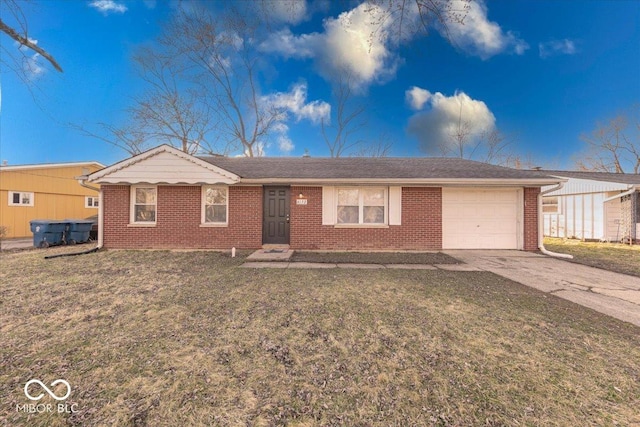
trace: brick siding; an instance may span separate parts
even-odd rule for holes
[[[391,225],[387,228],[336,228],[331,225],[322,225],[322,187],[313,187],[293,186],[291,192],[291,235],[290,244],[292,249],[346,250],[373,249],[439,250],[442,246],[441,188],[421,187],[403,187],[402,192],[402,225]],[[296,205],[295,200],[300,192],[308,199],[307,205]]]
[[[126,185],[103,185],[104,232],[103,243],[105,248],[145,248],[228,249],[234,246],[239,249],[253,249],[262,247],[262,215],[263,193],[261,186],[245,186],[229,187],[229,223],[227,227],[201,227],[201,186],[157,186],[157,222],[155,227],[143,227],[129,226],[130,206],[130,187]],[[442,248],[442,190],[436,187],[402,187],[402,225],[391,225],[385,228],[337,228],[331,225],[322,225],[322,188],[315,186],[292,186],[291,191],[290,218],[290,244],[292,249],[341,250],[378,249],[405,250],[438,250]],[[538,242],[537,198],[540,188],[524,188],[524,250],[531,251],[537,250]],[[307,205],[297,205],[295,200],[300,192],[308,199]]]
[[[524,190],[524,242],[523,249],[526,251],[536,251],[538,248],[538,202],[537,198],[541,188],[535,187],[526,187]]]
[[[103,243],[105,248],[147,248],[230,249],[231,247],[252,249],[262,247],[262,187],[254,186],[229,187],[228,227],[201,227],[201,186],[157,186],[157,222],[155,227],[143,227],[129,226],[130,208],[130,186],[103,185],[104,232]]]

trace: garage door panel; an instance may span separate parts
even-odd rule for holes
[[[518,221],[520,200],[518,189],[445,189],[443,191],[443,248],[448,249],[518,249],[519,241],[518,237],[519,229]]]

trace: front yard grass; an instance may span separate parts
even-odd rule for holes
[[[610,243],[590,242],[585,242],[575,239],[545,238],[544,243],[546,248],[552,251],[557,252],[570,254],[574,256],[573,262],[640,277],[640,245],[630,245]]]
[[[534,425],[575,426],[637,425],[640,421],[640,329],[486,272],[458,272],[438,270],[288,270],[239,268],[243,260],[214,252],[103,251],[83,256],[43,260],[43,250],[0,255],[0,426],[187,426],[191,425],[250,426],[409,426]],[[69,381],[72,391],[66,406],[75,405],[76,413],[25,413],[15,409],[29,402],[22,391],[26,382],[35,378],[49,384],[59,378]],[[58,404],[48,395],[37,403]],[[33,395],[42,391],[34,384]]]

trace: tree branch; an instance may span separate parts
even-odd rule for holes
[[[0,30],[19,43],[20,45],[25,46],[31,49],[49,61],[52,66],[59,72],[64,72],[60,66],[54,58],[47,52],[36,44],[32,42],[26,37],[24,37],[19,34],[12,28],[7,25],[0,18]]]

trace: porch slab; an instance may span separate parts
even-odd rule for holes
[[[264,248],[256,251],[247,257],[247,260],[254,261],[288,261],[291,257],[293,255],[294,251],[287,248]]]

